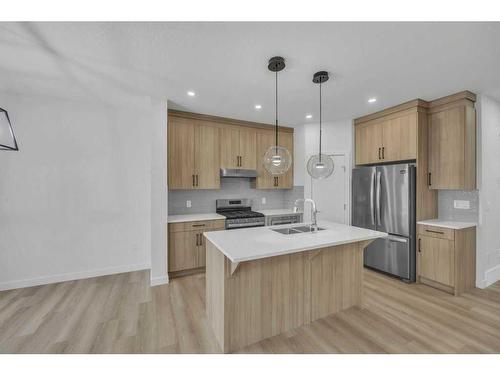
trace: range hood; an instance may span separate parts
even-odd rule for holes
[[[254,178],[259,176],[258,172],[256,170],[246,169],[237,169],[221,168],[220,171],[220,177],[235,178],[233,177],[240,178]]]

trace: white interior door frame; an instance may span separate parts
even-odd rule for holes
[[[345,208],[344,213],[345,217],[345,221],[349,226],[351,222],[351,153],[348,151],[343,151],[333,152],[323,151],[322,154],[333,156],[344,156],[345,165],[340,167],[344,168],[345,174],[344,188],[346,193],[344,199]],[[312,177],[307,173],[307,160],[312,156],[317,153],[307,155],[306,166],[306,174],[309,178],[308,191],[305,192],[305,197],[312,197],[313,186],[312,188],[313,181]],[[304,213],[305,219],[309,218],[309,214]],[[335,166],[334,174],[338,166]]]

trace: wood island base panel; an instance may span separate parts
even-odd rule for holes
[[[301,326],[331,314],[339,312],[353,306],[361,306],[363,293],[363,250],[372,240],[363,241],[243,262],[236,266],[212,243],[207,240],[206,247],[206,310],[209,323],[222,350],[226,353],[235,351],[254,343]]]

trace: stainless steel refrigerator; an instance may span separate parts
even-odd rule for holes
[[[391,165],[359,167],[352,170],[352,225],[364,228],[387,232],[389,236],[383,239],[378,239],[371,243],[364,251],[364,265],[369,267],[396,276],[405,281],[410,282],[415,281],[415,265],[416,261],[415,250],[415,223],[416,219],[415,204],[415,166],[411,164],[397,164]]]

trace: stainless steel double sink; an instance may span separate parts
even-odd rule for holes
[[[303,233],[309,233],[323,230],[326,228],[313,228],[313,227],[309,225],[307,226],[299,226],[289,227],[270,229],[273,231],[283,234],[287,235]]]

